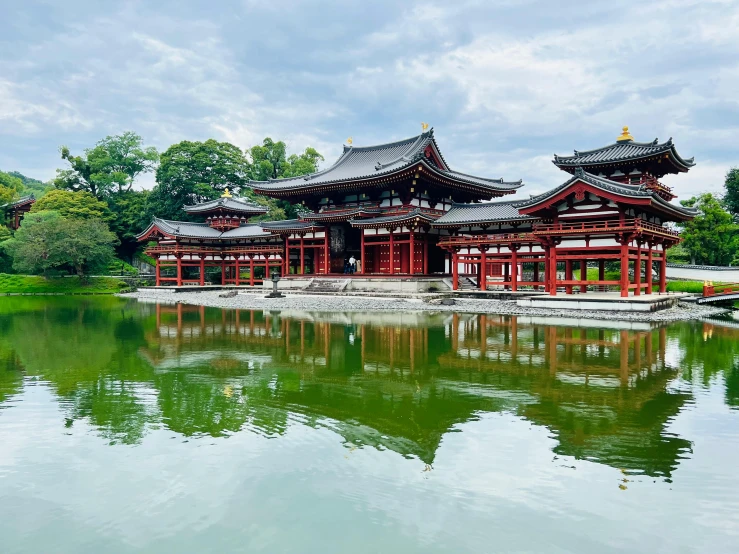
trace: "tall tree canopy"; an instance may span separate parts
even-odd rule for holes
[[[114,258],[113,246],[117,243],[117,238],[100,219],[68,219],[53,211],[43,211],[29,214],[24,218],[23,225],[17,230],[14,237],[3,244],[3,248],[13,257],[13,266],[16,271],[27,273],[44,273],[54,268],[72,267],[81,279],[95,271],[105,268]]]
[[[91,193],[83,191],[76,192],[65,190],[54,189],[33,204],[31,211],[33,213],[44,211],[54,211],[59,213],[62,217],[69,218],[83,219],[96,218],[106,220],[111,219],[111,214],[106,203],[95,198]]]
[[[50,182],[45,183],[37,179],[32,178],[16,171],[9,171],[8,175],[19,178],[23,185],[23,195],[33,194],[36,199],[43,197],[48,191],[53,189],[54,185]]]
[[[739,218],[739,167],[734,167],[727,172],[724,185],[725,189],[724,199],[724,204],[726,208],[735,218]]]
[[[138,175],[153,170],[158,160],[158,153],[154,147],[143,147],[143,138],[132,132],[126,132],[121,135],[108,136],[100,141],[92,149],[86,149],[83,156],[74,156],[66,146],[60,147],[61,157],[69,163],[70,168],[57,170],[57,176],[54,181],[56,188],[68,190],[89,192],[99,199],[103,199],[116,192],[129,191]]]
[[[160,217],[171,219],[181,219],[187,217],[181,207],[219,197],[228,188],[239,192],[249,175],[249,163],[244,154],[238,147],[232,144],[210,139],[204,142],[183,141],[168,148],[161,156],[159,167],[156,172],[157,183],[149,199],[152,206],[152,212]]]
[[[721,265],[730,265],[734,259],[739,245],[739,225],[735,224],[731,215],[723,207],[719,199],[710,193],[706,193],[682,202],[683,205],[695,207],[700,213],[692,220],[681,224],[683,241],[682,245],[689,252],[692,264]]]

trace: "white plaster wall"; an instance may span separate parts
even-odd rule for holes
[[[668,264],[666,272],[667,279],[680,280],[713,281],[714,283],[723,282],[739,282],[739,267],[727,269],[710,269],[706,267],[701,268],[693,266],[675,266]]]

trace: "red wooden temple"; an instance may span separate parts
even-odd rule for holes
[[[184,208],[187,213],[204,217],[201,223],[155,220],[138,239],[159,241],[146,251],[157,259],[157,284],[204,284],[207,268],[219,267],[223,284],[257,284],[273,270],[289,279],[344,274],[348,258],[357,260],[355,277],[372,278],[450,277],[453,289],[473,283],[476,288],[530,289],[569,293],[618,288],[623,296],[654,292],[653,265],[659,265],[658,290],[665,292],[665,251],[681,239],[669,223],[690,220],[696,212],[672,203],[675,195],[659,181],[665,174],[687,172],[695,162],[680,157],[671,141],[636,143],[626,129],[612,145],[570,156],[555,156],[554,164],[572,175],[565,183],[543,194],[526,199],[489,202],[495,198],[515,193],[523,183],[477,177],[451,170],[442,155],[431,129],[409,139],[370,147],[344,146],[342,155],[331,167],[306,176],[248,183],[255,192],[301,205],[299,218],[292,220],[250,223],[248,218],[265,213],[265,208],[227,194],[222,198]],[[163,275],[162,269],[174,267],[174,275]],[[615,265],[619,278],[608,277]]]
[[[28,195],[8,203],[0,207],[0,209],[4,210],[6,219],[11,230],[17,230],[20,226],[22,220],[26,213],[30,212],[32,205],[37,201],[33,195]]]

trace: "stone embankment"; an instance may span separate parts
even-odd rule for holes
[[[235,309],[282,310],[296,310],[334,312],[379,311],[403,311],[456,312],[574,318],[628,321],[641,321],[654,322],[699,319],[726,313],[725,309],[680,302],[677,307],[656,312],[621,312],[560,310],[518,307],[515,301],[483,299],[455,299],[454,305],[443,305],[439,296],[433,295],[423,298],[393,298],[358,296],[338,296],[290,294],[283,298],[266,298],[260,293],[241,293],[232,297],[225,298],[217,291],[191,292],[173,292],[158,290],[141,290],[137,292],[124,294],[120,296],[154,302],[176,303]]]

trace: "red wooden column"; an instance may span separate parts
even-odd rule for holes
[[[652,275],[653,257],[653,244],[648,242],[648,248],[646,274],[647,283],[646,294],[653,294],[653,279]]]
[[[226,276],[226,267],[225,258],[222,258],[221,266],[222,272],[222,284],[225,284]]]
[[[517,250],[515,247],[511,249],[511,291],[517,291],[518,266]]]
[[[302,274],[301,275],[305,273],[305,268],[304,264],[305,260],[304,256],[305,252],[304,247],[304,235],[300,234],[300,261],[299,274]]]
[[[285,235],[285,254],[283,262],[284,264],[284,270],[283,274],[288,276],[289,272],[290,257],[289,246],[289,235]],[[252,268],[253,271],[253,264]],[[253,259],[252,262],[253,263]]]
[[[665,246],[663,243],[660,264],[660,270],[659,293],[666,293],[666,253]]]
[[[240,256],[237,254],[235,257],[235,285],[238,286],[240,285],[240,269],[239,260]]]
[[[580,280],[584,282],[587,281],[587,260],[580,260]],[[583,283],[580,287],[580,293],[586,293],[587,289],[587,285]]]
[[[641,255],[642,245],[640,241],[637,241],[637,254],[635,264],[635,282],[636,286],[635,291],[635,295],[641,295],[641,270],[642,260]]]
[[[182,254],[176,254],[177,264],[177,280],[176,282],[177,286],[182,286]]]
[[[392,275],[394,274],[394,236],[392,228],[388,230],[390,231],[389,240],[389,263],[390,265],[389,270],[389,274]]]
[[[554,245],[550,247],[549,254],[549,291],[551,296],[555,296],[557,292],[557,249]]]
[[[410,261],[409,270],[409,274],[412,275],[414,274],[414,260],[415,240],[415,236],[414,229],[410,227],[409,232],[409,263]]]
[[[364,229],[360,229],[360,238],[361,242],[360,251],[360,261],[359,259],[361,270],[358,274],[365,274],[366,268],[365,261],[366,263],[365,254],[365,244]]]
[[[324,235],[324,272],[327,276],[330,272],[330,245],[329,240],[330,232],[330,228],[326,227]],[[361,233],[362,247],[362,257],[364,254],[364,237],[363,230],[360,230],[362,234]],[[364,261],[362,258],[362,267],[364,271]]]
[[[481,259],[480,260],[480,266],[478,282],[479,287],[481,291],[486,291],[487,285],[487,273],[486,268],[487,262],[486,249],[481,247],[480,250]]]
[[[544,267],[544,289],[547,293],[550,289],[550,258],[551,246],[545,246]]]
[[[539,263],[540,263],[538,259],[537,258],[534,262],[533,267],[533,281],[535,282],[539,282]],[[533,289],[536,291],[540,290],[539,289],[539,285],[534,285]]]
[[[155,261],[155,280],[156,286],[160,286],[161,282],[160,256],[156,256]]]
[[[457,290],[458,288],[459,277],[458,272],[458,255],[456,251],[452,252],[451,260],[452,268],[451,266],[452,274],[452,280],[453,290]]]
[[[250,286],[254,287],[254,256],[253,254],[249,256],[250,276],[249,282]]]
[[[628,292],[629,278],[628,274],[629,268],[629,246],[626,238],[625,237],[621,245],[620,260],[620,286],[621,290],[620,292],[622,297],[628,297]]]
[[[423,274],[428,276],[428,252],[429,240],[428,230],[424,233],[423,252]]]
[[[200,259],[199,276],[199,282],[200,286],[204,286],[205,284],[205,257],[201,255]]]
[[[600,281],[604,281],[605,279],[605,260],[599,260],[598,263],[598,280]]]

